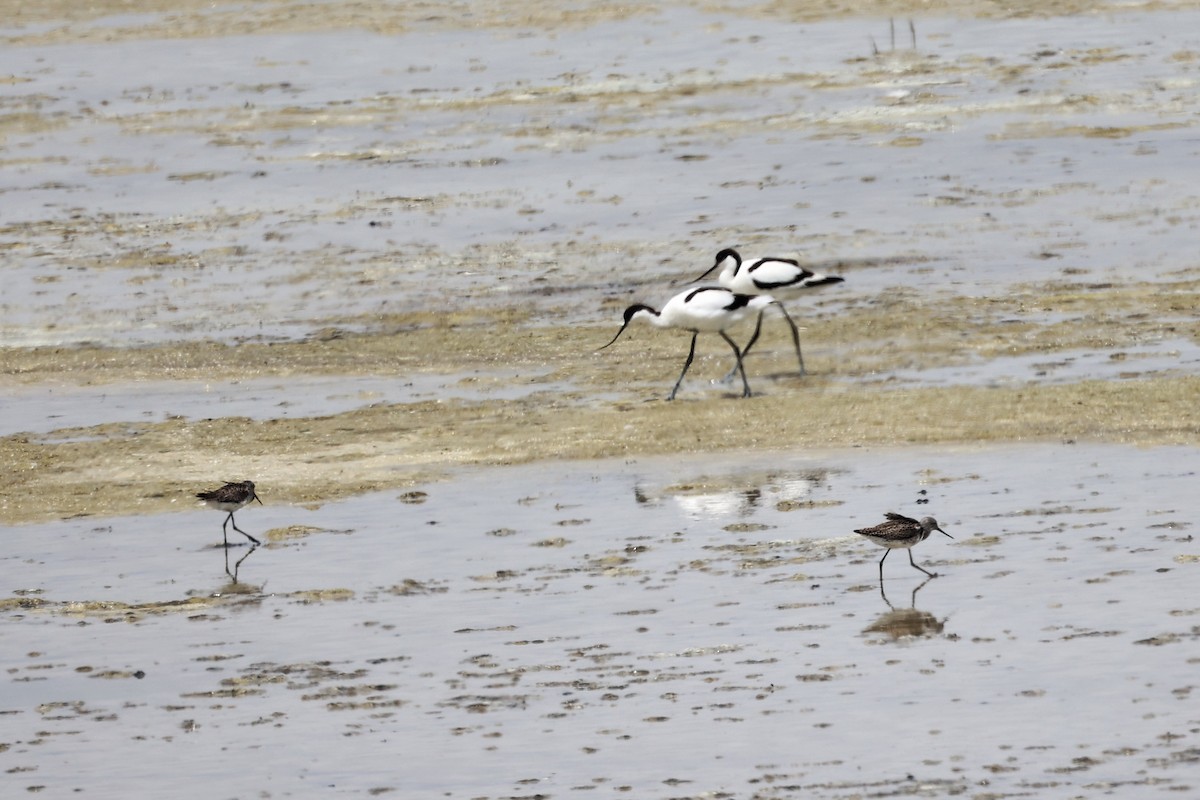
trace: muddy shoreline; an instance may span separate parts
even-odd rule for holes
[[[402,488],[443,477],[456,467],[519,464],[543,460],[747,450],[1080,440],[1141,445],[1200,444],[1193,408],[1200,378],[1169,367],[1145,370],[1127,350],[1149,340],[1197,341],[1197,281],[1122,285],[1055,282],[994,298],[896,296],[846,308],[810,312],[804,337],[811,375],[796,377],[785,329],[769,325],[748,370],[758,396],[745,400],[706,385],[722,371],[725,358],[716,341],[704,343],[690,382],[673,403],[664,399],[684,355],[687,335],[641,328],[616,347],[596,352],[613,327],[544,325],[516,309],[456,314],[411,314],[387,318],[375,332],[353,333],[333,325],[306,341],[232,345],[209,342],[130,348],[84,346],[9,349],[4,364],[4,378],[17,386],[91,386],[114,394],[138,392],[139,382],[277,379],[283,384],[310,376],[339,376],[351,392],[358,378],[409,380],[427,374],[499,394],[496,398],[434,398],[402,403],[372,402],[342,413],[298,418],[185,418],[160,409],[167,419],[69,426],[44,434],[13,434],[0,438],[0,466],[10,478],[0,500],[0,521],[13,525],[75,516],[153,513],[192,508],[192,493],[216,480],[253,477],[269,502],[316,504],[367,491]],[[899,367],[925,372],[970,361],[995,362],[1032,355],[1051,364],[1074,353],[1100,351],[1115,368],[1114,379],[1048,383],[1031,380],[1005,385],[926,386],[889,377]]]
[[[142,349],[43,349],[9,352],[9,375],[25,381],[97,380],[116,391],[137,391],[138,377],[223,379],[339,373],[352,388],[356,374],[395,374],[395,381],[434,363],[467,381],[502,365],[517,373],[487,380],[489,387],[519,389],[523,397],[471,400],[456,398],[373,404],[329,416],[256,420],[242,417],[110,423],[60,429],[46,435],[15,434],[0,438],[0,461],[9,479],[0,508],[0,519],[8,525],[73,516],[160,512],[191,507],[191,492],[217,479],[253,476],[270,502],[314,504],[370,490],[397,489],[443,476],[454,467],[673,453],[699,454],[724,450],[830,448],[942,443],[1099,441],[1143,445],[1200,443],[1193,408],[1200,377],[1138,370],[1137,359],[1124,360],[1119,342],[1108,341],[1112,359],[1126,370],[1121,378],[1040,385],[920,387],[874,377],[876,358],[934,367],[995,345],[985,325],[963,331],[947,322],[940,331],[918,312],[898,316],[922,321],[917,330],[895,331],[891,346],[846,336],[832,346],[822,325],[813,324],[806,338],[812,375],[795,377],[783,332],[773,331],[749,368],[758,396],[745,400],[705,385],[724,369],[720,352],[710,348],[697,362],[696,375],[673,403],[663,399],[680,364],[687,337],[644,329],[622,347],[599,354],[587,349],[612,329],[529,327],[514,323],[483,352],[472,327],[427,328],[421,333],[347,336],[323,342],[230,346],[207,344]],[[1050,361],[1113,329],[1106,323],[1089,332],[1079,324],[1053,348],[1041,343],[1047,332],[1024,340]],[[839,321],[847,329],[871,330],[850,317]],[[408,355],[396,356],[402,342]]]

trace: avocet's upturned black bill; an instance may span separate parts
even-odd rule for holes
[[[259,540],[237,527],[233,517],[234,512],[254,501],[261,502],[256,493],[254,483],[250,480],[238,482],[229,482],[215,490],[205,491],[197,493],[196,497],[210,507],[229,513],[222,527],[225,547],[229,547],[227,536],[227,526],[231,523],[234,530],[240,533],[250,540],[256,546],[262,543]]]
[[[843,282],[845,278],[816,273],[801,266],[797,260],[771,257],[743,260],[737,251],[727,247],[716,254],[713,266],[691,282],[697,282],[719,269],[717,280],[721,286],[737,293],[753,295],[769,294],[776,298],[798,294],[802,291],[822,286]],[[798,328],[781,304],[777,302],[791,330],[801,375],[806,374],[799,338]],[[753,335],[741,353],[746,356],[760,335],[762,317],[760,313]]]
[[[887,521],[869,528],[859,529],[855,531],[874,543],[887,549],[879,564],[880,580],[883,581],[883,562],[890,553],[891,549],[898,548],[908,549],[911,566],[932,577],[936,577],[936,573],[932,573],[915,564],[911,548],[928,538],[934,530],[954,539],[940,527],[934,517],[925,517],[918,520],[890,512],[885,515]]]
[[[717,333],[727,342],[735,354],[736,370],[740,373],[743,384],[743,397],[751,397],[751,391],[745,374],[741,351],[725,331],[775,302],[769,295],[754,296],[736,293],[721,287],[702,287],[674,295],[659,311],[645,304],[635,304],[625,309],[623,325],[611,341],[599,349],[605,349],[614,343],[634,320],[643,320],[659,328],[675,328],[693,332],[688,357],[667,400],[673,400],[694,358],[696,340],[700,332]]]

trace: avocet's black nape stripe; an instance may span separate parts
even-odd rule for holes
[[[659,311],[647,305],[638,303],[630,306],[624,311],[624,323],[628,324],[636,313],[640,311],[647,311],[655,316],[659,316]]]
[[[714,266],[720,263],[727,258],[732,258],[735,262],[737,268],[740,268],[742,264],[742,259],[736,250],[732,248],[725,248],[718,252],[715,257]]]

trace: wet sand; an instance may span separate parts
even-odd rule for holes
[[[811,375],[798,377],[785,329],[770,331],[748,367],[757,396],[742,400],[731,389],[704,385],[724,371],[729,360],[713,338],[676,401],[663,399],[682,363],[687,335],[646,329],[634,331],[612,349],[593,353],[612,328],[538,326],[500,315],[454,320],[410,319],[393,323],[402,333],[350,334],[326,340],[233,347],[208,343],[139,348],[38,348],[12,352],[6,366],[18,381],[10,400],[48,383],[64,395],[76,423],[39,434],[10,434],[0,440],[0,458],[10,479],[1,514],[8,524],[76,516],[168,511],[190,502],[190,491],[220,476],[255,476],[273,502],[311,503],[428,480],[455,467],[677,452],[695,455],[752,448],[791,449],[939,443],[1072,440],[1196,445],[1200,436],[1193,410],[1199,380],[1178,365],[1178,347],[1162,346],[1160,359],[1130,357],[1127,349],[1162,334],[1164,315],[1137,298],[1180,298],[1180,292],[1138,285],[1088,291],[1061,302],[1083,318],[1068,324],[1039,325],[999,320],[1023,300],[989,303],[962,301],[980,320],[964,331],[952,306],[911,301],[848,311],[814,322],[805,336]],[[260,416],[186,418],[169,410],[182,399],[170,395],[147,417],[88,424],[88,414],[120,399],[143,397],[155,409],[145,381],[225,382],[227,395],[241,382],[265,378],[279,382],[256,396]],[[1008,358],[1032,354],[1029,378],[988,385],[921,385],[920,375],[975,359],[999,366]],[[309,376],[338,376],[323,396],[348,395],[349,410],[313,416],[286,417],[286,392]],[[1106,337],[1105,374],[1066,383],[1034,380],[1074,353],[1093,350]],[[401,388],[424,376],[437,382],[403,402],[375,401],[371,391],[355,394],[356,381],[392,374]],[[71,405],[69,385],[99,390]],[[1038,296],[1044,309],[1057,303],[1052,291]],[[900,366],[913,371],[917,381],[895,377]],[[1182,318],[1171,327],[1195,327]]]

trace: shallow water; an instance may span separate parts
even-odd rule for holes
[[[424,375],[417,373],[380,377],[348,376],[337,377],[289,376],[281,379],[144,381],[92,386],[56,385],[44,382],[34,386],[0,387],[0,398],[6,411],[0,423],[0,436],[16,433],[49,433],[65,427],[87,427],[116,422],[159,421],[170,418],[205,419],[236,417],[259,419],[318,417],[372,405],[441,400],[513,399],[544,388],[529,384],[541,371],[525,369],[461,374]]]
[[[240,581],[231,584],[212,511],[12,528],[5,557],[14,593],[33,603],[4,611],[0,732],[8,786],[107,798],[137,792],[189,797],[396,792],[406,796],[487,797],[633,794],[643,796],[859,797],[862,793],[1066,797],[1194,791],[1198,717],[1190,697],[1199,660],[1191,574],[1200,558],[1187,503],[1200,456],[1193,448],[1044,446],[875,450],[583,463],[473,471],[409,493],[369,495],[312,509],[268,505],[238,514],[239,526],[272,539],[263,549],[231,548]],[[918,562],[942,575],[928,582],[897,553],[885,563],[884,595],[876,579],[879,550],[850,532],[879,520],[884,510],[936,515],[955,540],[938,537],[913,550]]]
[[[905,369],[878,372],[877,378],[906,385],[941,386],[970,385],[997,386],[1031,384],[1046,385],[1092,380],[1142,379],[1154,376],[1193,373],[1200,364],[1200,347],[1188,340],[1168,340],[1130,348],[1106,351],[1096,350],[1064,351],[988,359],[978,358],[969,363],[921,370]]]
[[[0,73],[13,75],[4,192],[19,200],[5,219],[9,249],[0,330],[8,344],[156,343],[181,339],[299,339],[328,323],[368,325],[379,314],[433,307],[519,303],[559,320],[595,322],[613,317],[601,300],[630,293],[655,302],[705,267],[718,247],[731,245],[836,264],[851,277],[837,297],[859,302],[904,285],[939,292],[981,294],[1058,276],[1064,269],[1111,278],[1159,279],[1190,267],[1198,194],[1183,165],[1195,158],[1197,14],[1107,14],[1031,20],[916,19],[916,50],[903,30],[892,50],[884,20],[803,22],[671,8],[629,19],[610,19],[599,10],[587,25],[548,30],[482,24],[457,30],[419,20],[407,35],[338,28],[316,33],[12,46],[0,51]]]

